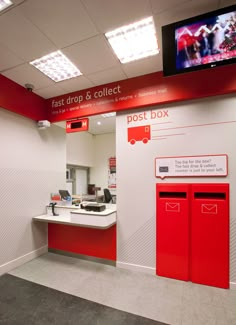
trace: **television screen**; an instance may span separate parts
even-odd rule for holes
[[[211,68],[220,65],[228,64],[236,62],[236,6],[232,6],[209,13],[163,27],[162,31],[163,47],[163,71],[165,76],[207,68]]]

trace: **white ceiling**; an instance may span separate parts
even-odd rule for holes
[[[0,73],[5,76],[23,86],[28,83],[34,84],[34,92],[42,97],[47,98],[112,82],[142,75],[162,70],[161,35],[161,26],[180,20],[230,5],[235,4],[235,0],[122,0],[12,0],[15,4],[7,10],[0,14]],[[146,17],[151,15],[154,17],[160,51],[159,55],[126,64],[121,64],[114,54],[103,33]],[[79,68],[83,75],[69,80],[55,83],[28,63],[33,60],[59,49]]]

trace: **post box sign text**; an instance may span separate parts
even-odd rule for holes
[[[132,145],[136,144],[137,142],[141,142],[146,145],[150,140],[157,140],[158,136],[155,136],[155,132],[159,130],[156,126],[156,121],[159,120],[164,122],[162,123],[168,123],[165,121],[169,121],[169,109],[160,109],[158,110],[152,110],[148,111],[140,112],[136,114],[131,114],[127,115],[127,138],[128,142]]]
[[[228,162],[227,155],[222,154],[220,155],[214,155],[192,156],[188,156],[166,157],[159,157],[155,159],[155,176],[160,178],[171,177],[208,177],[227,176],[228,172]]]

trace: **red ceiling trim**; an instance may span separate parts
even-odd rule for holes
[[[41,120],[46,118],[46,100],[39,96],[29,91],[23,87],[2,75],[0,75],[0,107],[19,114],[24,116],[33,120]]]
[[[47,119],[53,122],[105,113],[115,111],[122,111],[136,109],[142,107],[202,98],[212,96],[222,95],[230,93],[236,92],[236,65],[227,65],[229,66],[220,67],[168,77],[163,77],[162,71],[143,76],[120,81],[59,96],[47,100],[48,112]]]

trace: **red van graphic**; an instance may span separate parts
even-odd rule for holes
[[[146,126],[141,126],[128,128],[128,142],[133,145],[137,142],[135,141],[142,141],[145,145],[150,139],[150,125],[144,125]]]

